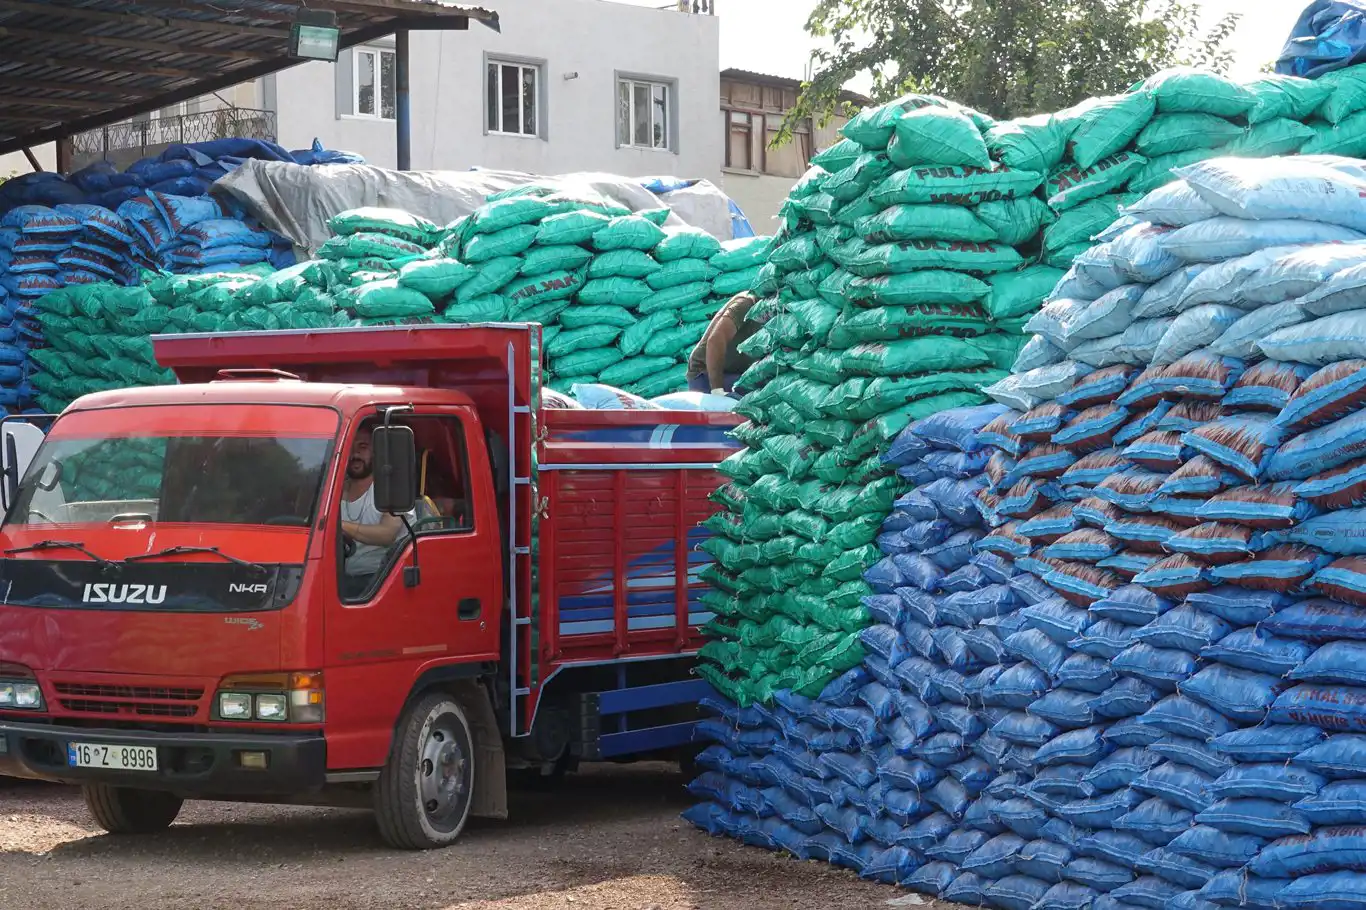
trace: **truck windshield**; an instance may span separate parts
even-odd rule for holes
[[[263,525],[307,528],[314,516],[322,481],[333,448],[338,418],[326,409],[285,406],[192,405],[72,413],[59,419],[26,473],[7,523],[17,525],[104,523],[120,518],[161,523]]]

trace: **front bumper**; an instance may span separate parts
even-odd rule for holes
[[[0,719],[0,775],[71,784],[98,782],[112,785],[171,791],[188,798],[201,797],[295,795],[322,789],[326,775],[326,746],[322,734],[287,734],[158,732],[68,727]],[[67,763],[67,747],[71,742],[156,747],[159,769],[154,772],[69,767]],[[238,762],[238,752],[266,752],[269,764],[262,770],[245,769]]]

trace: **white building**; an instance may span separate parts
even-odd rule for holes
[[[720,180],[723,144],[715,113],[719,87],[719,20],[712,16],[593,0],[496,0],[503,28],[500,35],[475,22],[463,32],[415,32],[411,34],[412,168],[460,170],[478,166],[549,174],[589,170],[640,176],[659,174]],[[374,165],[396,165],[393,40],[343,52],[337,64],[308,63],[259,81],[260,106],[278,114],[279,143],[290,148],[306,147],[316,136],[330,147],[358,152]]]

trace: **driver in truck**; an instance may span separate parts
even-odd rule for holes
[[[349,458],[341,506],[341,530],[353,546],[347,548],[344,564],[342,595],[347,600],[359,599],[368,591],[385,560],[388,552],[400,538],[405,529],[403,517],[379,512],[375,505],[373,486],[372,435],[373,423],[367,423],[358,430]],[[407,517],[410,522],[416,517],[410,512]]]

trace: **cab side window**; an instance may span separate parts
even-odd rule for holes
[[[464,426],[458,417],[414,417],[409,421],[414,430],[418,446],[418,522],[415,529],[419,535],[470,532],[475,528],[473,493]]]

